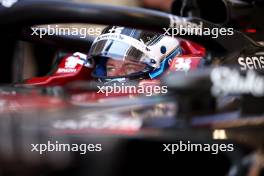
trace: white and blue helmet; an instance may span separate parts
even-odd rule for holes
[[[167,69],[169,65],[170,60],[174,58],[176,55],[180,55],[182,52],[179,43],[178,39],[173,38],[168,36],[151,32],[141,30],[122,27],[116,26],[109,26],[103,30],[102,34],[95,39],[90,50],[89,54],[95,61],[96,67],[93,73],[93,76],[102,80],[109,80],[113,79],[117,80],[132,79],[154,79],[162,75]],[[121,61],[128,61],[147,65],[142,70],[128,75],[116,76],[107,76],[106,63],[109,58]]]

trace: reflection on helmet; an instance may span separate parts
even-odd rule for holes
[[[89,55],[95,59],[96,67],[93,73],[93,76],[102,80],[110,80],[139,79],[150,79],[157,78],[165,72],[169,65],[170,60],[177,55],[181,54],[181,50],[179,46],[179,42],[177,39],[159,34],[144,31],[135,29],[114,26],[110,26],[105,29],[100,36],[97,37],[93,43]]]

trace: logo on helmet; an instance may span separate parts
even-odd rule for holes
[[[125,27],[117,27],[113,26],[112,28],[108,30],[110,34],[111,33],[116,33],[121,34],[121,33],[124,28]]]
[[[190,70],[191,66],[191,64],[192,60],[188,58],[189,59],[178,58],[175,63],[175,67],[176,71],[185,71],[185,72]]]

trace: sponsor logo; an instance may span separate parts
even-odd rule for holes
[[[73,73],[77,71],[76,69],[69,69],[63,68],[59,68],[57,72],[58,73]]]
[[[78,63],[77,60],[79,58],[77,58],[73,56],[72,56],[68,58],[67,57],[65,64],[65,68],[75,68],[76,67]]]
[[[251,57],[240,57],[238,58],[238,62],[240,66],[241,71],[242,70],[245,70],[250,69],[248,70],[257,69],[263,69],[264,67],[264,56],[255,56]]]
[[[75,130],[84,129],[89,129],[104,130],[102,129],[109,130],[138,130],[141,128],[142,124],[142,120],[138,119],[133,119],[120,117],[116,117],[109,114],[104,115],[100,115],[100,117],[97,117],[94,113],[93,117],[88,115],[79,120],[63,120],[65,121],[60,120],[56,121],[53,125],[54,128],[59,129],[71,129]]]
[[[173,16],[175,15],[169,15],[170,21],[170,26],[168,27],[172,28],[179,27],[179,25],[183,25],[185,27],[189,26],[194,27],[199,26],[195,23],[190,22],[186,19],[188,18]]]
[[[77,71],[76,67],[79,63],[79,65],[84,65],[85,67],[92,68],[94,64],[93,65],[92,61],[87,59],[87,55],[77,52],[75,53],[71,56],[67,58],[65,63],[64,68],[59,68],[57,72],[58,73],[73,73]]]
[[[179,57],[176,61],[175,67],[176,71],[184,71],[186,72],[190,70],[191,66],[191,64],[192,60],[188,58],[189,59],[180,58]]]
[[[223,96],[231,94],[252,94],[253,96],[260,97],[264,95],[264,78],[256,74],[253,70],[249,70],[246,74],[245,76],[240,75],[240,73],[236,70],[225,67],[214,68],[211,74],[211,78],[213,85],[212,89],[211,90],[213,95],[218,96]]]
[[[9,8],[13,6],[18,0],[0,0],[0,2],[2,5],[3,6],[7,8]]]
[[[125,27],[117,27],[113,26],[112,28],[108,30],[110,34],[111,33],[116,33],[121,34],[121,33],[124,28]]]
[[[145,53],[149,53],[150,49],[147,46],[142,40],[140,41],[131,37],[121,34],[118,34],[114,33],[116,34],[106,33],[108,34],[104,34],[99,36],[95,39],[94,43],[98,42],[102,40],[114,40],[126,43],[131,45],[136,48]]]
[[[76,72],[75,66],[76,67],[78,63],[78,57],[72,56],[71,56],[67,58],[65,64],[65,68],[60,68],[58,69],[58,73],[67,73]]]

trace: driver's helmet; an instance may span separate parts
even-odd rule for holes
[[[89,54],[94,60],[96,64],[95,69],[93,72],[92,76],[102,81],[116,81],[121,82],[134,79],[138,80],[143,79],[154,79],[160,76],[168,69],[170,61],[177,55],[181,54],[181,50],[178,39],[167,36],[164,35],[146,31],[116,26],[111,26],[104,29],[101,35],[95,39],[90,50]]]

